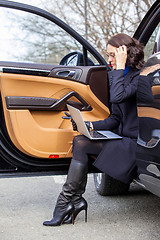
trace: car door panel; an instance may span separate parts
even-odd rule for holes
[[[160,91],[160,76],[159,71],[156,64],[159,64],[159,56],[160,25],[159,21],[160,17],[160,1],[156,0],[142,21],[134,35],[134,37],[141,41],[145,46],[144,50],[146,63],[142,71],[148,68],[148,73],[146,72],[147,77],[144,81],[141,89],[143,93],[143,97],[146,96],[146,101],[142,100],[138,105],[139,127],[139,134],[136,154],[136,158],[138,174],[141,183],[150,191],[160,197],[160,103],[159,99]],[[148,91],[149,94],[147,98],[147,92],[145,89],[147,79],[149,79],[149,89],[152,91]]]
[[[138,107],[138,116],[141,117],[152,118],[160,120],[160,117],[159,110],[155,108],[149,107]]]
[[[144,80],[142,86],[144,86],[148,80],[149,84],[148,85],[151,91],[147,91],[145,87],[144,94],[146,94],[146,101],[138,104],[139,128],[139,135],[137,148],[137,152],[136,156],[138,165],[139,178],[143,184],[147,187],[147,189],[159,196],[160,196],[160,184],[159,186],[160,180],[160,80],[160,69],[154,70],[157,65],[159,68],[159,54],[157,53],[151,57],[145,65],[144,68],[149,68],[151,71]],[[149,65],[148,62],[153,64]],[[147,99],[147,93],[149,94]]]
[[[98,72],[103,79],[99,80],[102,81],[106,84],[107,80],[106,67],[82,67],[82,69],[78,68],[82,73],[78,81],[71,79],[61,78],[55,74],[60,71],[61,67],[54,68],[54,74],[49,77],[39,76],[24,74],[6,73],[1,73],[0,84],[5,120],[9,136],[16,147],[21,151],[29,156],[41,158],[47,158],[52,154],[57,155],[61,158],[67,157],[71,157],[71,147],[73,138],[77,133],[73,132],[70,121],[61,118],[67,109],[65,104],[69,103],[82,109],[83,107],[83,113],[85,120],[96,120],[107,117],[109,114],[109,110],[95,94],[92,90],[94,87],[96,81],[99,82]],[[108,96],[105,88],[98,95],[103,95]],[[73,71],[73,68],[67,67],[67,71]],[[63,66],[61,71],[64,71]],[[75,67],[75,73],[77,70]]]
[[[1,112],[1,121],[2,123],[0,137],[2,141],[1,146],[1,153],[0,170],[6,168],[3,159],[11,166],[15,166],[16,171],[34,171],[38,169],[42,170],[65,170],[72,155],[72,141],[77,132],[73,132],[70,120],[61,119],[67,109],[66,104],[70,104],[81,110],[85,120],[95,120],[109,116],[108,101],[108,91],[107,74],[106,69],[109,70],[109,67],[105,60],[92,45],[87,42],[84,38],[60,19],[46,11],[26,4],[0,0],[0,8],[3,19],[1,26],[4,32],[8,34],[7,43],[9,48],[1,48],[0,74]],[[66,63],[73,62],[70,65],[60,61],[69,55],[74,53],[75,61],[66,61]],[[29,26],[30,18],[36,23],[28,28],[21,25],[25,24]],[[48,159],[46,158],[59,157],[59,159]],[[36,30],[42,25],[41,31]],[[34,49],[33,54],[29,51]],[[103,88],[100,89],[100,83]],[[2,41],[4,39],[2,33]],[[35,49],[35,43],[37,48]]]

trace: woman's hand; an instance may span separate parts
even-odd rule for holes
[[[140,75],[146,76],[151,73],[159,69],[160,69],[160,64],[158,64],[144,68],[141,72]]]
[[[67,116],[62,116],[62,119],[67,119],[71,120],[73,131],[78,131],[76,122],[74,121],[72,117],[69,113],[65,112],[65,115]],[[92,122],[88,121],[85,121],[86,127],[87,127],[89,131],[93,130],[93,126]]]
[[[77,130],[77,125],[70,114],[66,112],[65,113],[66,116],[62,116],[63,119],[67,119],[71,120],[73,131],[77,131],[78,129]]]
[[[118,49],[117,47],[115,51],[116,65],[116,69],[125,69],[125,66],[127,58],[127,48],[124,44],[122,47],[121,45]]]

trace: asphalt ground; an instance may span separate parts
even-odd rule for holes
[[[10,178],[0,179],[0,240],[77,240],[105,240],[160,240],[160,199],[136,185],[132,184],[130,191],[127,195],[121,196],[104,197],[97,194],[95,189],[92,175],[89,175],[85,197],[89,204],[88,215],[88,222],[84,223],[84,211],[78,215],[74,225],[70,224],[57,227],[47,227],[42,225],[43,221],[46,220],[51,219],[54,206],[58,195],[65,180],[65,176],[26,177],[16,178]]]

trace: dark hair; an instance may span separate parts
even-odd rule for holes
[[[140,69],[143,67],[144,63],[144,53],[142,44],[137,40],[131,37],[126,34],[122,33],[115,35],[112,37],[111,37],[107,43],[107,45],[109,44],[113,46],[118,48],[119,47],[123,45],[125,45],[127,48],[127,59],[126,64],[132,68],[135,68]]]

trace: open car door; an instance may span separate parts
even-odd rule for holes
[[[140,182],[149,190],[155,194],[160,197],[160,2],[156,1],[151,8],[144,18],[137,31],[134,36],[141,41],[145,46],[145,60],[146,62],[142,70],[138,88],[138,105],[139,127],[139,135],[137,147],[137,154],[136,158],[138,167],[138,171]]]
[[[52,171],[58,170],[63,172],[67,169],[69,161],[72,155],[72,143],[73,137],[78,133],[72,131],[71,122],[62,118],[67,110],[66,104],[69,103],[81,110],[85,120],[96,120],[100,118],[105,118],[109,115],[108,100],[107,69],[109,69],[108,65],[98,52],[84,39],[77,33],[59,19],[44,10],[24,4],[8,1],[4,1],[0,0],[0,9],[3,20],[2,26],[4,41],[1,45],[0,80],[1,106],[0,117],[1,121],[0,130],[1,144],[0,148],[1,150],[0,171],[14,171],[18,172],[43,171],[47,170]],[[35,51],[30,52],[30,49],[35,47]],[[50,48],[45,49],[45,45],[50,46]],[[10,54],[5,54],[6,49]],[[38,44],[41,45],[38,49]]]

